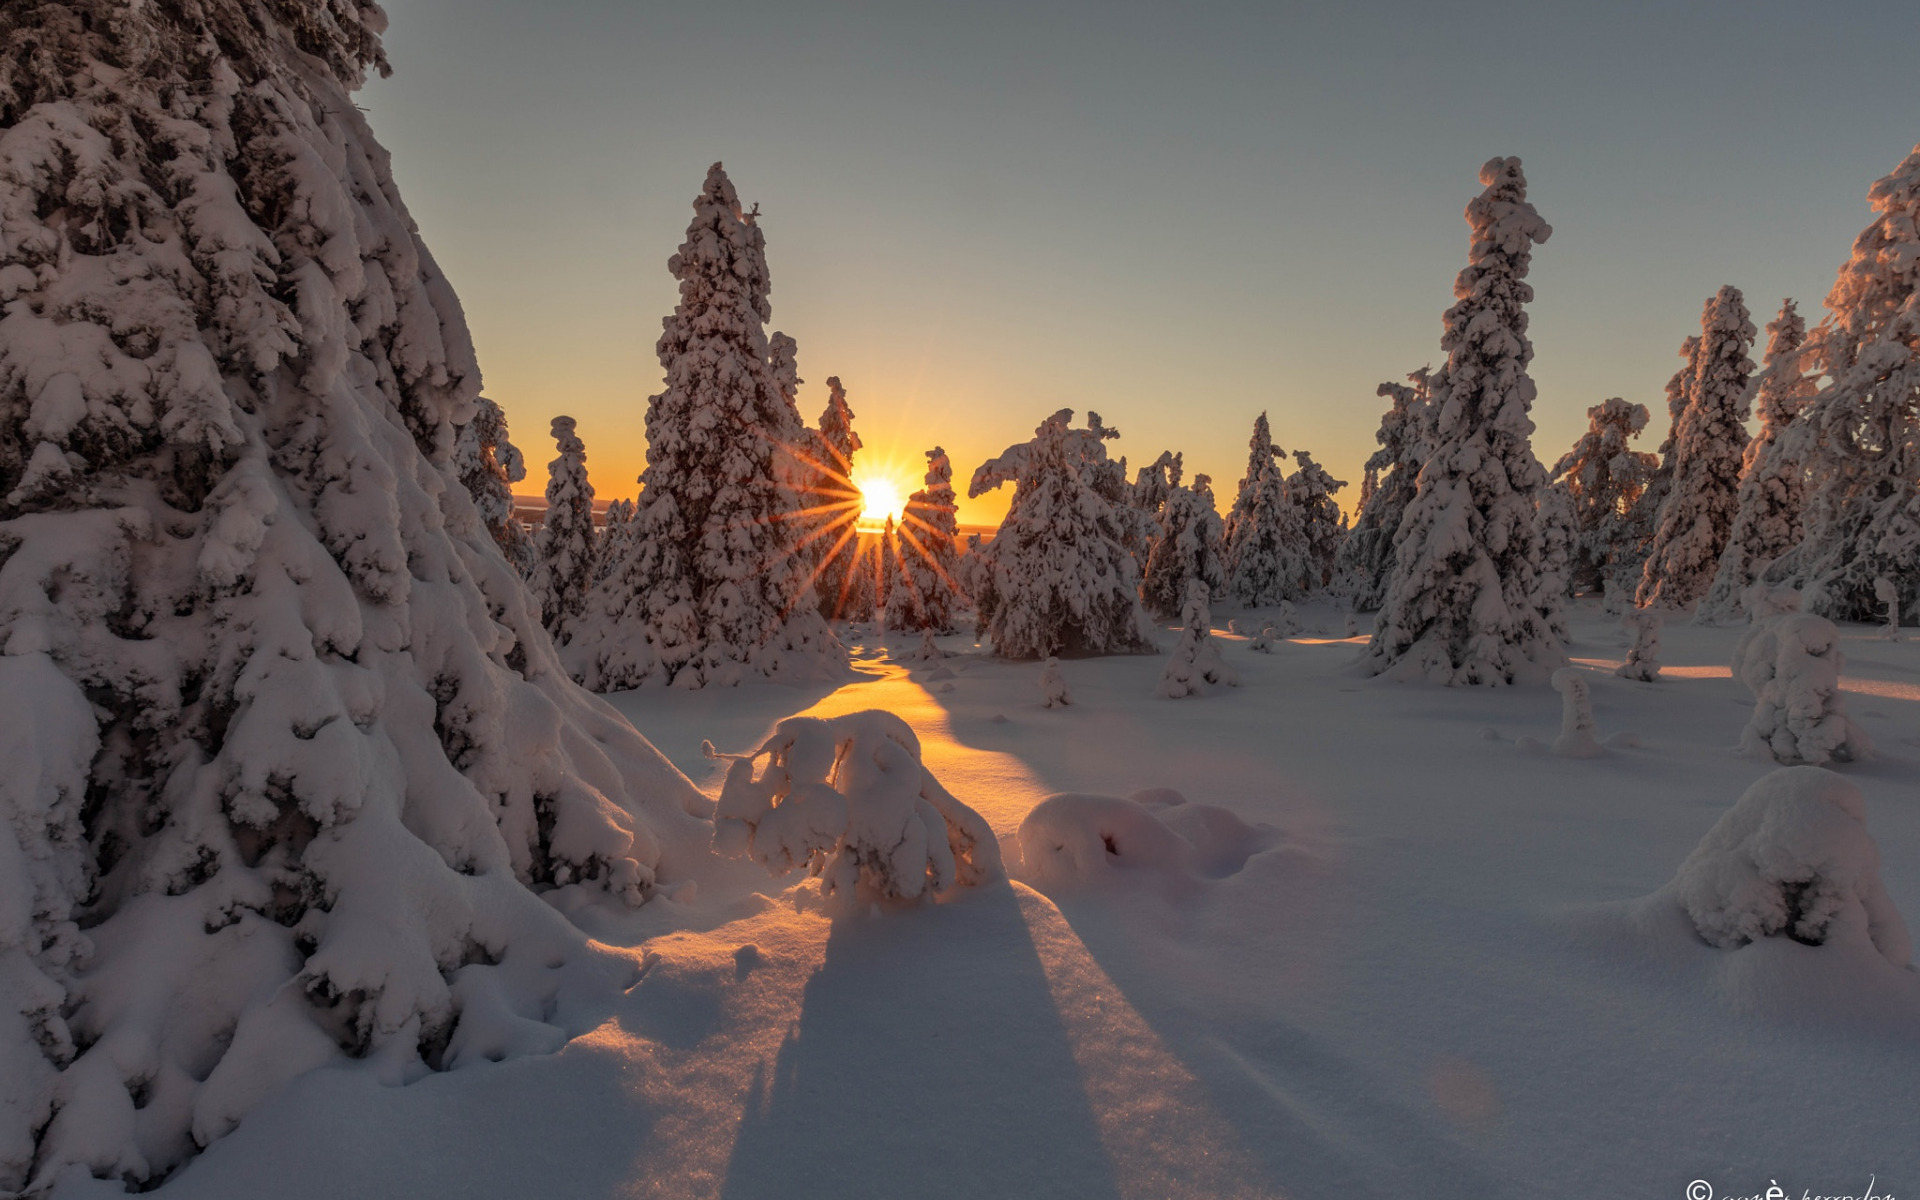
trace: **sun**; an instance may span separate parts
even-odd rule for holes
[[[858,520],[865,525],[880,527],[890,518],[898,523],[904,507],[903,489],[897,481],[888,476],[867,475],[856,470],[853,482],[861,494],[862,507]]]

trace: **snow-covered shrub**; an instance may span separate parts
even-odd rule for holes
[[[1581,668],[1566,667],[1555,671],[1551,678],[1552,687],[1563,696],[1561,732],[1552,746],[1553,753],[1566,757],[1585,758],[1597,757],[1604,752],[1596,736],[1596,726],[1590,694],[1590,686]]]
[[[1222,539],[1222,521],[1216,510],[1209,475],[1197,474],[1191,487],[1175,486],[1169,492],[1161,513],[1159,534],[1153,542],[1141,588],[1143,604],[1149,613],[1162,620],[1172,620],[1183,612],[1189,582],[1200,581],[1210,596],[1224,594],[1226,579]]]
[[[1739,289],[1724,285],[1703,309],[1701,338],[1694,359],[1687,400],[1674,429],[1671,482],[1661,507],[1635,604],[1681,609],[1696,605],[1711,585],[1733,524],[1748,438],[1744,423],[1749,407],[1749,379],[1755,366],[1747,356],[1756,335]]]
[[[1382,382],[1375,393],[1392,401],[1375,435],[1380,448],[1364,463],[1369,483],[1364,484],[1358,514],[1351,530],[1342,542],[1335,566],[1335,588],[1350,597],[1355,612],[1377,612],[1382,605],[1394,563],[1394,538],[1402,518],[1415,493],[1419,470],[1428,449],[1426,434],[1431,418],[1428,369],[1424,368],[1407,376],[1411,386]]]
[[[1112,486],[1104,442],[1119,435],[1089,412],[1087,429],[1071,428],[1072,410],[1062,409],[1037,427],[1033,441],[1011,447],[976,470],[968,492],[972,498],[1012,481],[1016,494],[994,539],[967,554],[980,562],[974,569],[972,591],[982,632],[992,638],[995,655],[1016,660],[1058,655],[1152,653],[1151,624],[1140,607],[1135,560],[1125,546],[1122,508],[1103,493]]]
[[[1893,580],[1907,608],[1920,598],[1920,274],[1920,150],[1919,146],[1891,173],[1871,186],[1868,200],[1879,216],[1858,238],[1826,301],[1830,316],[1816,339],[1819,362],[1830,382],[1809,401],[1803,416],[1808,487],[1802,541],[1769,574],[1804,586],[1807,610],[1838,620],[1871,622],[1880,608],[1872,584],[1878,576]]]
[[[874,901],[899,902],[941,897],[957,887],[979,885],[1002,877],[998,843],[985,820],[949,793],[922,764],[919,741],[909,725],[890,712],[864,711],[827,719],[796,717],[781,721],[770,739],[751,755],[733,756],[715,812],[714,849],[723,856],[752,858],[778,877],[800,867],[822,880],[822,894],[838,912],[853,912]]]
[[[1211,636],[1207,585],[1198,579],[1189,580],[1186,600],[1182,613],[1184,629],[1164,670],[1159,685],[1159,695],[1176,699],[1198,694],[1217,686],[1238,686],[1238,676],[1221,658],[1217,644]]]
[[[1589,428],[1553,469],[1556,487],[1563,489],[1572,504],[1572,538],[1568,585],[1571,594],[1602,590],[1617,572],[1616,565],[1622,554],[1629,554],[1629,519],[1660,460],[1655,455],[1630,449],[1630,440],[1644,429],[1650,417],[1646,407],[1614,396],[1588,409]]]
[[[1031,810],[1015,834],[1020,851],[1019,878],[1052,896],[1112,888],[1132,891],[1148,886],[1176,894],[1240,871],[1251,856],[1270,847],[1278,837],[1269,826],[1250,826],[1226,808],[1190,802],[1172,789],[1148,789],[1126,797],[1069,793],[1047,797]]]
[[[1071,705],[1071,697],[1058,659],[1050,656],[1043,662],[1038,681],[1044,707],[1051,708]]]
[[[795,454],[808,437],[791,397],[791,342],[771,347],[765,330],[770,286],[762,232],[719,163],[714,163],[696,200],[686,239],[667,266],[679,284],[679,301],[656,345],[667,386],[648,401],[648,458],[635,518],[636,549],[592,591],[563,651],[574,676],[598,691],[662,683],[685,688],[735,685],[751,675],[785,679],[829,677],[844,671],[847,656],[819,614],[810,586],[812,560],[801,545],[795,514]]]
[[[1653,609],[1635,608],[1622,615],[1621,628],[1632,635],[1632,641],[1624,662],[1614,673],[1623,678],[1649,682],[1658,681],[1660,668],[1661,632],[1665,614]]]
[[[1885,640],[1900,641],[1900,599],[1897,585],[1882,575],[1874,580],[1876,598],[1886,605],[1886,622],[1881,631],[1881,635]]]
[[[926,452],[928,464],[923,487],[908,498],[895,536],[898,573],[887,600],[886,625],[893,629],[922,629],[943,634],[954,633],[967,600],[959,582],[956,504],[951,483],[952,466],[944,449],[938,446]]]
[[[631,903],[705,851],[707,802],[611,708],[567,681],[523,585],[496,541],[500,494],[486,483],[487,515],[464,483],[504,466],[502,430],[461,438],[487,408],[459,301],[420,239],[352,91],[380,60],[378,7],[307,0],[139,4],[76,2],[0,6],[0,464],[0,1193],[46,1186],[74,1166],[137,1184],[163,1177],[296,1074],[355,1056],[377,1056],[399,1075],[556,1043],[546,1001],[592,976],[615,991],[631,977],[534,891],[573,882]]]
[[[1847,715],[1839,683],[1845,664],[1836,627],[1830,621],[1809,613],[1785,612],[1758,623],[1738,645],[1732,673],[1755,695],[1755,710],[1743,733],[1743,749],[1767,753],[1783,764],[1819,764],[1834,760],[1853,761],[1871,752],[1871,741]]]
[[[543,624],[552,632],[582,610],[587,592],[599,572],[598,556],[600,549],[593,522],[593,490],[586,471],[584,445],[575,432],[575,420],[560,415],[552,419],[551,430],[560,454],[549,465],[546,514],[535,540],[535,565],[528,587],[540,608]]]
[[[1251,440],[1248,475],[1240,482],[1237,499],[1224,527],[1227,594],[1244,607],[1264,607],[1304,595],[1313,569],[1302,512],[1279,460],[1283,452],[1273,445],[1266,412],[1258,417]]]
[[[1547,478],[1531,447],[1530,409],[1537,391],[1526,370],[1532,356],[1524,306],[1533,296],[1526,279],[1533,244],[1546,241],[1552,230],[1526,199],[1526,183],[1518,158],[1495,158],[1479,174],[1485,189],[1465,210],[1472,232],[1468,265],[1457,278],[1441,344],[1450,358],[1432,382],[1432,447],[1395,540],[1395,567],[1367,657],[1369,671],[1455,684],[1504,684],[1557,667],[1565,660],[1539,591],[1540,558],[1534,511]]]
[[[1762,426],[1745,451],[1734,520],[1712,584],[1696,612],[1696,621],[1707,624],[1735,619],[1744,592],[1774,560],[1792,550],[1801,539],[1805,485],[1804,460],[1808,448],[1804,424],[1796,421],[1815,389],[1802,364],[1807,355],[1805,322],[1789,298],[1767,330],[1769,337],[1763,370],[1756,380],[1754,406]]]
[[[1794,766],[1771,772],[1753,784],[1711,830],[1682,865],[1668,891],[1687,912],[1700,936],[1711,945],[1730,950],[1765,937],[1782,936],[1811,945],[1834,944],[1875,951],[1896,968],[1909,966],[1913,955],[1907,926],[1881,883],[1879,851],[1865,827],[1865,805],[1860,791],[1845,778],[1815,766]]]

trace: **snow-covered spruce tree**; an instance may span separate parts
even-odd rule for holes
[[[562,415],[552,419],[551,428],[559,453],[549,464],[545,517],[535,540],[536,562],[528,587],[540,609],[543,625],[553,632],[580,612],[599,571],[599,545],[593,521],[593,490],[587,476],[584,444],[575,432],[575,419]]]
[[[604,956],[532,889],[577,881],[632,902],[703,849],[702,797],[617,714],[567,680],[526,594],[466,487],[460,432],[485,410],[460,304],[419,238],[351,91],[381,59],[377,6],[309,0],[151,4],[74,0],[0,7],[0,698],[0,1191],[44,1188],[74,1167],[137,1183],[158,1180],[302,1071],[358,1055],[377,1056],[395,1080],[429,1068],[553,1048],[569,1036],[551,998],[630,982],[630,963]]]
[[[873,606],[879,620],[885,625],[885,617],[899,573],[899,563],[895,548],[896,530],[893,518],[889,515],[872,551],[875,566]]]
[[[680,286],[680,302],[664,324],[656,351],[667,376],[665,390],[650,398],[647,414],[648,458],[635,518],[637,547],[625,563],[594,589],[562,653],[577,678],[597,691],[664,683],[687,688],[736,684],[752,674],[794,680],[843,669],[847,656],[818,613],[809,584],[811,568],[793,518],[792,456],[806,432],[771,356],[764,326],[770,314],[763,234],[753,213],[742,212],[733,184],[716,162],[695,202],[686,240],[667,264]]]
[[[1428,678],[1451,684],[1503,684],[1559,666],[1565,659],[1541,605],[1535,507],[1547,476],[1531,450],[1533,382],[1525,371],[1532,355],[1524,306],[1533,296],[1526,277],[1532,245],[1546,240],[1552,230],[1525,198],[1525,180],[1517,158],[1494,158],[1480,170],[1485,190],[1465,210],[1473,233],[1468,266],[1455,281],[1456,304],[1446,312],[1442,346],[1450,357],[1433,382],[1432,445],[1416,493],[1395,537],[1395,570],[1366,656],[1371,672]]]
[[[1588,409],[1589,429],[1552,469],[1556,486],[1564,490],[1572,506],[1572,539],[1568,581],[1571,594],[1599,591],[1621,555],[1633,555],[1629,520],[1660,461],[1656,455],[1631,449],[1630,440],[1644,429],[1650,417],[1646,407],[1614,396]]]
[[[1288,483],[1279,450],[1272,445],[1263,413],[1252,434],[1251,481],[1242,480],[1240,491],[1245,500],[1236,500],[1237,515],[1226,541],[1227,595],[1244,608],[1267,607],[1305,595],[1312,568],[1302,512]]]
[[[1163,672],[1157,693],[1165,698],[1178,699],[1201,694],[1212,688],[1238,685],[1238,676],[1221,658],[1218,645],[1212,638],[1208,586],[1200,579],[1188,579],[1181,615],[1183,631]]]
[[[1039,425],[1031,442],[1013,446],[975,471],[968,494],[975,497],[1011,481],[1016,494],[994,539],[966,556],[979,558],[974,595],[982,635],[991,637],[996,655],[1013,659],[1153,652],[1151,626],[1139,604],[1137,567],[1122,541],[1123,517],[1093,485],[1107,459],[1103,442],[1119,435],[1089,416],[1089,429],[1072,429],[1072,409],[1061,409]]]
[[[614,571],[634,549],[634,521],[636,506],[633,500],[620,499],[609,502],[596,543],[594,583],[599,583]]]
[[[1262,411],[1256,419],[1249,443],[1249,457],[1247,469],[1237,487],[1235,499],[1224,520],[1224,537],[1230,542],[1233,538],[1236,530],[1251,509],[1263,469],[1277,457],[1284,457],[1285,451],[1276,446],[1272,439],[1268,412]],[[1179,482],[1176,469],[1174,484]]]
[[[1293,452],[1298,468],[1287,480],[1286,487],[1300,519],[1308,566],[1308,591],[1318,591],[1329,583],[1340,546],[1347,532],[1345,519],[1333,495],[1346,486],[1346,482],[1335,479],[1304,450]]]
[[[957,579],[958,552],[956,507],[951,483],[952,465],[942,447],[926,451],[928,465],[923,488],[909,496],[895,537],[899,570],[888,598],[885,622],[890,629],[919,629],[946,635],[957,631],[957,614],[967,606]]]
[[[1798,545],[1801,534],[1801,512],[1804,501],[1805,436],[1787,436],[1816,387],[1805,371],[1806,327],[1790,298],[1767,328],[1769,340],[1762,372],[1756,379],[1754,406],[1762,424],[1759,432],[1747,445],[1732,527],[1711,586],[1695,617],[1704,622],[1730,621],[1740,615],[1742,595],[1769,564]]]
[[[1607,591],[1629,600],[1637,592],[1674,476],[1676,438],[1684,410],[1692,393],[1701,339],[1696,335],[1687,335],[1678,352],[1684,364],[1664,386],[1669,422],[1666,435],[1657,449],[1657,463],[1649,475],[1638,500],[1629,508],[1612,551],[1612,562],[1604,581]]]
[[[860,490],[850,481],[854,456],[863,446],[853,427],[854,416],[839,377],[828,378],[829,401],[809,439],[811,449],[803,466],[807,482],[800,497],[802,540],[816,565],[815,586],[821,614],[829,619],[863,621],[874,618],[871,589],[862,589],[856,577],[860,545],[855,523],[861,508]]]
[[[1883,575],[1897,585],[1903,611],[1912,611],[1920,594],[1920,286],[1920,146],[1891,173],[1872,185],[1868,199],[1879,216],[1858,238],[1826,301],[1830,316],[1817,337],[1819,360],[1829,382],[1809,402],[1806,414],[1808,486],[1801,543],[1769,578],[1785,577],[1804,586],[1807,610],[1838,620],[1875,621],[1881,612],[1872,582]]]
[[[472,495],[481,518],[508,561],[523,577],[531,574],[535,561],[533,540],[515,516],[511,485],[525,480],[526,467],[519,449],[509,440],[505,414],[495,402],[484,396],[475,398],[475,417],[457,430],[453,455],[461,482]]]
[[[1222,551],[1222,523],[1211,488],[1210,476],[1197,474],[1191,486],[1175,486],[1168,495],[1161,514],[1159,535],[1155,538],[1141,588],[1143,604],[1151,615],[1163,620],[1174,620],[1183,612],[1188,581],[1199,580],[1212,596],[1225,594],[1226,572]]]
[[[1574,517],[1573,502],[1568,489],[1561,485],[1551,483],[1540,490],[1536,518],[1536,535],[1540,543],[1539,608],[1547,614],[1550,627],[1557,638],[1564,643],[1569,640],[1564,607],[1571,595],[1571,567]]]
[[[1408,376],[1411,385],[1382,382],[1375,393],[1392,401],[1375,436],[1380,448],[1364,464],[1373,486],[1364,488],[1354,526],[1342,542],[1335,566],[1336,587],[1351,599],[1354,612],[1377,612],[1384,599],[1394,560],[1393,539],[1405,510],[1414,497],[1425,445],[1424,431],[1429,417],[1429,371],[1424,368]]]
[[[1163,451],[1152,464],[1139,470],[1120,513],[1123,523],[1123,543],[1134,556],[1137,571],[1144,576],[1161,523],[1161,515],[1172,489],[1180,485],[1183,474],[1183,454]]]
[[[1747,356],[1756,334],[1739,289],[1724,285],[1704,307],[1701,333],[1687,402],[1675,427],[1671,477],[1636,595],[1636,605],[1682,610],[1694,607],[1710,587],[1733,523],[1748,434],[1744,424],[1749,405],[1749,381],[1755,365]]]

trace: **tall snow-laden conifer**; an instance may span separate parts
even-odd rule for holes
[[[1442,339],[1449,360],[1433,381],[1432,445],[1413,500],[1396,535],[1394,571],[1367,655],[1370,671],[1458,684],[1512,684],[1524,674],[1544,675],[1565,659],[1540,604],[1536,503],[1547,476],[1532,451],[1530,408],[1537,391],[1526,370],[1532,355],[1524,306],[1533,296],[1525,281],[1533,245],[1547,240],[1552,230],[1526,199],[1526,184],[1518,158],[1494,158],[1482,168],[1479,179],[1487,189],[1465,209],[1472,232],[1469,265],[1458,276]]]
[[[1376,612],[1382,604],[1394,562],[1393,540],[1401,519],[1414,496],[1425,444],[1423,433],[1429,418],[1429,371],[1424,368],[1407,376],[1411,386],[1387,382],[1379,385],[1376,394],[1392,401],[1375,436],[1380,448],[1364,464],[1374,486],[1364,490],[1355,524],[1341,544],[1334,570],[1339,591],[1350,597],[1355,612]]]
[[[1806,438],[1787,436],[1815,389],[1804,368],[1806,326],[1790,298],[1767,328],[1769,339],[1763,369],[1755,382],[1754,405],[1762,427],[1746,448],[1733,525],[1710,589],[1695,618],[1707,622],[1735,620],[1741,614],[1744,594],[1768,565],[1795,547],[1801,536]]]
[[[861,495],[851,480],[854,456],[863,446],[853,427],[854,416],[839,377],[828,378],[829,400],[810,439],[813,448],[805,469],[810,482],[803,495],[801,524],[810,559],[818,563],[814,583],[821,614],[829,619],[863,621],[874,617],[872,589],[861,585],[857,568],[860,546],[855,523],[861,508]]]
[[[1333,496],[1347,484],[1334,478],[1303,449],[1293,453],[1299,469],[1287,478],[1286,487],[1300,516],[1309,570],[1307,583],[1309,592],[1321,590],[1330,581],[1340,546],[1347,532],[1345,518]]]
[[[1665,397],[1669,420],[1665,437],[1657,449],[1658,460],[1634,506],[1630,510],[1613,553],[1613,565],[1605,582],[1630,598],[1639,587],[1660,521],[1660,516],[1673,484],[1678,431],[1698,373],[1701,338],[1697,335],[1687,335],[1678,352],[1684,364],[1665,385]]]
[[[600,549],[593,521],[593,490],[587,475],[584,444],[575,431],[575,420],[561,415],[552,419],[551,428],[559,454],[549,465],[549,481],[545,493],[547,504],[544,519],[535,541],[536,563],[528,584],[540,608],[543,624],[551,631],[558,631],[563,623],[579,613],[598,572]]]
[[[1234,539],[1235,531],[1253,504],[1262,471],[1277,457],[1284,457],[1285,451],[1277,447],[1272,438],[1268,412],[1262,411],[1256,419],[1249,443],[1249,456],[1247,469],[1237,487],[1234,501],[1223,522],[1223,538],[1230,543]]]
[[[511,485],[522,481],[527,473],[520,450],[509,440],[505,415],[496,402],[484,396],[477,397],[475,418],[459,428],[455,438],[454,456],[461,482],[473,497],[479,515],[508,561],[524,577],[532,572],[535,559],[532,539],[515,516]]]
[[[634,531],[633,520],[636,508],[634,501],[623,499],[612,501],[605,512],[597,543],[593,583],[597,584],[606,578],[632,553],[634,545]]]
[[[1209,596],[1225,594],[1226,572],[1222,552],[1222,524],[1207,474],[1196,474],[1191,486],[1174,486],[1162,509],[1160,532],[1154,542],[1142,585],[1142,599],[1148,613],[1162,620],[1176,620],[1184,608],[1189,580],[1198,580],[1206,586]]]
[[[1636,606],[1686,610],[1695,606],[1710,586],[1733,523],[1742,464],[1748,438],[1744,423],[1749,407],[1749,383],[1754,365],[1747,355],[1756,335],[1739,289],[1725,285],[1706,303],[1686,403],[1674,428],[1671,477],[1636,595]]]
[[[1571,536],[1568,586],[1571,594],[1600,591],[1622,555],[1640,557],[1632,545],[1631,518],[1660,460],[1656,455],[1631,449],[1631,440],[1644,429],[1650,417],[1646,407],[1614,396],[1588,409],[1589,429],[1553,468],[1554,485],[1564,490],[1571,507]]]
[[[736,684],[751,675],[805,679],[844,667],[845,654],[818,614],[809,583],[812,567],[800,543],[790,465],[806,433],[791,399],[790,350],[775,354],[767,340],[769,278],[757,213],[742,212],[733,184],[716,162],[693,206],[695,215],[668,269],[680,283],[680,302],[664,324],[656,350],[666,374],[665,390],[650,398],[647,414],[648,459],[635,519],[636,550],[589,598],[564,653],[577,678],[600,691],[661,683],[690,688]]]
[[[1826,301],[1830,316],[1817,335],[1817,351],[1828,382],[1811,400],[1804,416],[1808,486],[1802,540],[1778,571],[1804,587],[1808,610],[1836,620],[1878,621],[1886,606],[1876,596],[1874,579],[1884,576],[1896,587],[1899,610],[1911,613],[1920,594],[1920,287],[1920,146],[1893,171],[1872,185],[1868,201],[1879,215],[1858,238]]]
[[[1226,537],[1227,593],[1242,607],[1269,607],[1304,596],[1312,569],[1303,513],[1288,482],[1281,458],[1284,452],[1273,445],[1264,412],[1256,422],[1250,445],[1249,478],[1241,482],[1234,520]]]
[[[967,605],[957,577],[958,552],[956,506],[951,482],[952,466],[943,448],[936,447],[926,452],[928,464],[923,487],[908,498],[896,536],[899,572],[887,601],[886,624],[891,629],[919,629],[945,634],[957,631],[957,613]]]
[[[629,982],[631,963],[605,955],[532,890],[571,883],[639,902],[660,876],[705,850],[700,795],[610,707],[571,684],[465,480],[484,457],[480,382],[461,307],[418,235],[352,92],[381,58],[379,8],[340,0],[73,1],[0,6],[0,634],[0,1153],[0,1192],[46,1187],[75,1167],[135,1184],[162,1177],[302,1071],[374,1055],[395,1075],[559,1046],[573,1031],[549,999]]]
[[[1012,481],[1016,494],[992,542],[969,551],[967,558],[981,560],[970,569],[981,634],[992,638],[997,656],[1015,659],[1154,652],[1150,624],[1139,605],[1137,567],[1122,541],[1124,517],[1094,486],[1108,462],[1103,442],[1119,435],[1089,414],[1089,429],[1071,428],[1072,410],[1063,408],[1037,427],[1033,441],[1011,447],[976,470],[968,492],[972,498]]]

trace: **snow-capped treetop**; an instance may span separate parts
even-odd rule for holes
[[[951,480],[952,467],[944,448],[936,447],[926,452],[928,464],[923,487],[908,498],[897,533],[899,573],[889,597],[885,624],[892,629],[922,628],[930,634],[953,632],[958,613],[966,604],[959,582],[957,516]]]
[[[1261,472],[1276,456],[1283,456],[1286,452],[1275,445],[1271,435],[1268,413],[1263,410],[1256,419],[1250,439],[1248,466],[1238,486],[1234,503],[1227,517],[1229,531],[1252,503]]]
[[[1366,474],[1354,527],[1342,541],[1335,567],[1336,588],[1351,599],[1355,611],[1377,612],[1383,601],[1394,559],[1394,536],[1407,507],[1415,495],[1419,471],[1429,449],[1431,371],[1425,367],[1408,375],[1409,384],[1382,382],[1375,394],[1391,400],[1375,435],[1379,448],[1365,463]]]
[[[593,489],[586,472],[584,444],[576,433],[576,421],[569,416],[556,416],[550,426],[559,454],[549,465],[546,513],[536,541],[536,565],[529,579],[529,588],[541,608],[542,622],[551,631],[580,611],[598,570],[599,545],[593,524]]]
[[[1572,541],[1569,585],[1576,593],[1600,589],[1619,555],[1634,552],[1621,544],[1629,538],[1630,518],[1660,461],[1656,455],[1631,449],[1630,441],[1648,425],[1648,408],[1613,396],[1588,409],[1589,429],[1554,467],[1553,476],[1566,491],[1572,505]]]
[[[1172,488],[1179,486],[1183,473],[1182,453],[1162,452],[1152,464],[1139,468],[1132,488],[1131,505],[1143,512],[1156,517],[1160,512]]]
[[[473,498],[478,512],[509,563],[524,576],[533,569],[534,557],[532,541],[515,517],[511,485],[523,481],[527,473],[521,452],[509,439],[505,415],[497,403],[486,396],[478,396],[474,418],[459,428],[452,455],[461,482]]]
[[[1310,590],[1324,587],[1330,579],[1335,558],[1346,532],[1345,519],[1333,495],[1346,486],[1346,482],[1335,479],[1303,449],[1293,453],[1299,469],[1287,477],[1285,486],[1301,518],[1301,526],[1311,566],[1309,581]]]
[[[1208,474],[1196,474],[1191,486],[1175,486],[1169,494],[1160,517],[1160,533],[1154,540],[1142,584],[1142,601],[1149,613],[1163,620],[1173,620],[1181,613],[1190,581],[1199,580],[1211,595],[1224,594],[1226,583],[1222,527]]]
[[[871,598],[856,579],[859,548],[856,524],[861,507],[861,495],[851,478],[854,455],[863,448],[842,381],[836,376],[828,378],[829,400],[809,438],[811,450],[806,454],[795,525],[807,557],[818,564],[814,586],[822,615],[830,619],[865,620],[871,616]]]
[[[1756,451],[1779,436],[1780,431],[1803,411],[1808,400],[1817,390],[1815,382],[1806,371],[1806,323],[1789,297],[1774,320],[1767,325],[1768,340],[1762,372],[1755,379],[1754,412],[1761,422],[1761,430],[1749,449]]]

